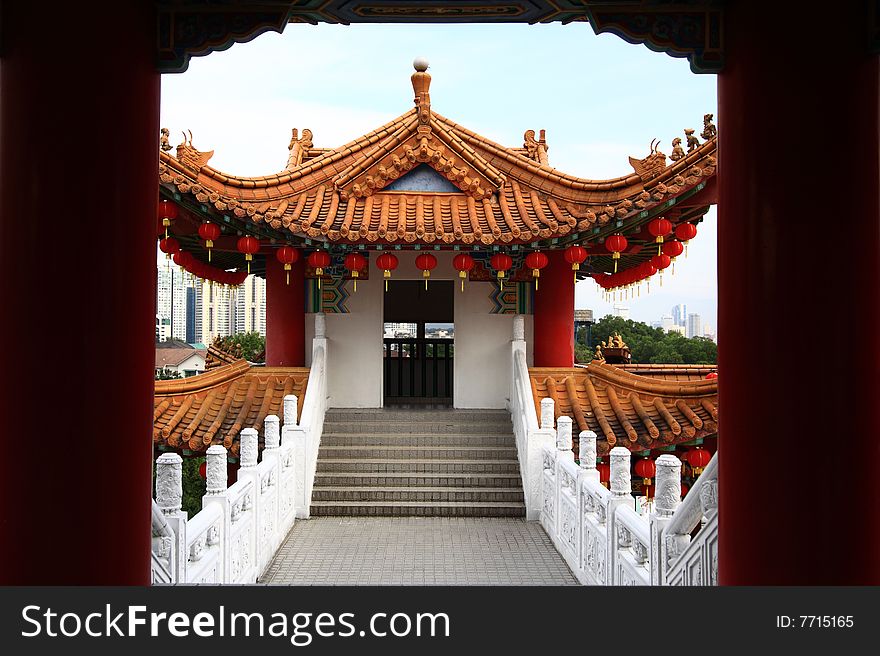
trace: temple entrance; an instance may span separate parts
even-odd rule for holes
[[[392,281],[384,298],[384,340],[383,359],[384,405],[411,404],[428,404],[453,405],[454,317],[454,287],[452,281],[431,280],[427,289],[423,281]]]

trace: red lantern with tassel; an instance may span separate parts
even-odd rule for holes
[[[324,269],[330,265],[331,260],[330,255],[325,251],[317,250],[308,255],[308,263],[315,271],[318,281],[318,288],[321,289],[321,278],[324,273]]]
[[[191,264],[194,258],[189,252],[183,251],[181,250],[173,254],[173,259],[174,263],[183,268],[187,270]]]
[[[358,253],[351,253],[345,257],[344,266],[351,271],[351,275],[353,280],[354,293],[357,291],[357,281],[359,277],[359,272],[366,264],[366,258],[362,255]]]
[[[172,256],[180,250],[180,246],[178,240],[173,237],[166,237],[159,241],[160,250],[166,254],[166,259],[171,259]]]
[[[535,289],[538,290],[538,282],[540,275],[540,270],[548,265],[549,261],[548,257],[543,253],[539,251],[530,253],[526,256],[525,261],[526,266],[532,269],[532,274],[535,281]]]
[[[599,479],[601,484],[607,488],[609,484],[610,478],[610,464],[605,462],[597,463],[596,468],[599,474]]]
[[[459,271],[459,276],[461,280],[461,291],[464,292],[464,282],[468,275],[468,272],[473,269],[475,262],[473,258],[468,254],[464,253],[460,253],[453,258],[453,265],[456,270]]]
[[[398,264],[398,259],[393,253],[383,253],[376,260],[377,265],[383,272],[383,277],[385,280],[385,291],[388,292],[388,281],[391,277],[391,272],[397,268]]]
[[[564,253],[564,257],[569,264],[571,264],[571,268],[574,273],[574,282],[577,283],[577,271],[579,271],[581,265],[587,258],[587,250],[578,245],[574,245],[567,248]]]
[[[510,256],[504,253],[495,253],[490,259],[490,264],[495,271],[501,288],[503,291],[503,280],[507,271],[512,267],[512,260]]]
[[[692,469],[694,476],[699,476],[710,462],[712,456],[708,451],[700,447],[698,447],[688,451],[687,456],[687,460]]]
[[[220,226],[214,223],[206,222],[199,226],[198,231],[199,236],[205,241],[205,245],[208,252],[208,261],[211,262],[212,249],[214,245],[214,241],[219,238],[221,231]]]
[[[276,259],[284,265],[284,269],[286,273],[286,284],[289,285],[289,273],[292,269],[292,265],[298,260],[299,256],[298,250],[288,245],[284,245],[276,251]]]
[[[671,240],[664,243],[662,247],[662,253],[670,257],[672,261],[672,272],[674,276],[674,259],[683,253],[684,247],[681,242],[675,240]]]
[[[430,273],[437,265],[437,259],[432,253],[422,253],[417,256],[415,261],[416,265],[422,272],[425,282],[425,289],[428,290],[428,281],[430,277]]]
[[[607,250],[613,254],[612,257],[614,261],[614,272],[617,272],[619,256],[628,246],[628,241],[623,235],[615,234],[608,237],[605,241],[605,246]]]
[[[662,218],[656,218],[649,222],[647,227],[650,234],[655,237],[655,240],[658,245],[658,256],[661,252],[662,245],[664,241],[664,237],[672,231],[672,223],[668,219]]]
[[[693,224],[685,222],[678,225],[675,229],[675,235],[677,239],[685,244],[685,255],[687,258],[687,243],[697,235],[697,227]]]
[[[651,257],[651,263],[656,269],[660,274],[660,284],[662,287],[662,270],[670,266],[671,262],[671,258],[668,255],[662,254]]]
[[[647,456],[645,457],[635,463],[635,473],[643,479],[642,483],[643,489],[647,489],[646,497],[650,499],[651,498],[650,493],[653,489],[652,480],[656,474],[656,466],[654,460]]]
[[[176,204],[168,200],[161,200],[158,205],[158,217],[161,222],[164,229],[165,238],[168,238],[168,229],[172,224],[175,219],[177,219],[179,211]]]
[[[247,263],[247,272],[250,273],[250,263],[253,259],[253,255],[258,252],[260,248],[260,244],[259,240],[251,236],[247,235],[240,238],[237,243],[237,250],[245,255],[245,259]]]

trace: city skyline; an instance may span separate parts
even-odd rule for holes
[[[413,25],[291,26],[282,34],[264,33],[245,49],[237,46],[206,59],[194,59],[185,75],[163,77],[161,126],[169,128],[175,146],[183,130],[192,130],[194,146],[203,151],[215,150],[210,164],[220,170],[241,175],[269,175],[284,168],[292,128],[312,130],[315,147],[337,147],[388,122],[412,107],[411,62],[418,55],[430,61],[432,106],[438,112],[503,145],[519,146],[527,129],[546,129],[551,167],[586,178],[603,179],[632,174],[627,157],[645,157],[652,139],[660,139],[660,151],[671,153],[670,140],[683,136],[683,128],[700,128],[704,113],[716,113],[715,78],[692,75],[685,60],[661,57],[607,35],[586,39],[587,25],[572,25],[448,26]],[[631,318],[649,323],[680,302],[716,325],[715,211],[713,207],[698,226],[698,237],[688,245],[688,256],[677,257],[674,270],[652,280],[650,293],[627,301]],[[613,311],[593,282],[587,279],[576,285],[575,308],[592,309],[597,320]],[[211,100],[230,80],[241,77],[261,90],[259,102],[233,94],[220,105]],[[570,71],[550,64],[556,61],[584,61],[577,86],[569,85]],[[370,66],[353,75],[351,65],[365,50],[371,53]],[[674,98],[675,102],[645,102],[645,98]],[[296,54],[303,50],[316,54],[305,61]],[[510,47],[528,38],[529,48]]]

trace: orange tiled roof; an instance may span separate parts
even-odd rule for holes
[[[635,374],[618,367],[594,362],[585,367],[569,368],[530,368],[530,375],[537,413],[540,417],[540,400],[549,397],[554,400],[556,416],[566,415],[572,418],[575,441],[580,430],[593,430],[597,435],[597,447],[600,455],[607,454],[612,446],[625,446],[635,451],[662,447],[706,437],[717,433],[718,398],[717,379],[679,380],[665,380]]]
[[[604,181],[578,178],[554,169],[547,163],[546,144],[527,131],[523,148],[503,147],[430,110],[427,86],[416,88],[416,107],[370,133],[332,150],[312,148],[311,132],[304,129],[302,138],[294,131],[287,168],[277,174],[260,177],[241,177],[217,171],[207,163],[212,153],[201,153],[185,141],[175,153],[160,151],[160,180],[167,188],[214,209],[277,231],[282,239],[294,237],[344,242],[387,242],[467,244],[524,243],[557,237],[629,219],[645,222],[650,214],[663,212],[668,201],[716,175],[715,137],[668,165],[665,154],[653,152],[643,160],[631,158],[634,174]],[[420,164],[428,165],[452,183],[460,192],[423,192],[385,191],[386,186]]]
[[[271,413],[282,417],[284,395],[297,394],[301,410],[309,372],[309,368],[263,367],[252,367],[243,359],[212,369],[204,374],[180,380],[155,381],[155,390],[153,443],[176,449],[186,449],[202,454],[211,444],[222,444],[234,455],[238,455],[240,430],[251,426],[261,432],[264,418]]]

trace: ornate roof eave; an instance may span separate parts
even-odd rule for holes
[[[592,430],[598,435],[597,446],[600,455],[606,455],[613,446],[624,446],[634,451],[661,448],[711,436],[717,433],[718,409],[717,379],[703,380],[663,380],[634,374],[614,366],[593,362],[585,367],[571,368],[529,368],[536,409],[540,413],[540,401],[544,398],[554,399],[556,416],[566,415],[571,417],[577,430]]]

